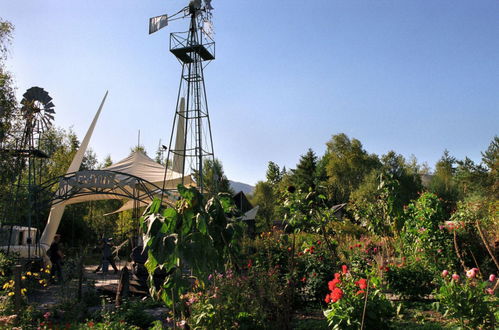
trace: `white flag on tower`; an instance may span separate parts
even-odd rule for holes
[[[163,15],[162,15],[150,18],[149,25],[149,34],[151,34],[155,32],[168,25],[168,18],[167,14]]]

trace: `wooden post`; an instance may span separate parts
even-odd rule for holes
[[[19,315],[19,314],[21,310],[21,269],[22,269],[21,265],[15,265],[13,270],[14,274],[14,283],[15,281],[14,288],[14,301],[15,313]]]
[[[118,307],[121,305],[123,297],[127,297],[129,292],[129,271],[126,265],[121,270],[120,278],[116,295],[115,306]]]

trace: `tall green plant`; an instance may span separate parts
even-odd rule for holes
[[[160,298],[169,306],[179,303],[180,296],[190,288],[190,283],[187,276],[189,269],[199,282],[203,283],[209,274],[216,270],[221,271],[227,263],[235,264],[235,257],[238,250],[238,243],[242,233],[242,226],[239,222],[227,218],[227,214],[233,213],[235,208],[229,194],[219,194],[205,202],[202,194],[194,187],[189,188],[179,185],[178,190],[181,199],[173,207],[163,208],[159,199],[154,200],[149,206],[140,220],[142,229],[145,237],[144,246],[148,248],[148,259],[145,265],[149,273],[150,290],[153,297]],[[161,285],[154,286],[154,275],[157,270],[166,271],[166,277]]]
[[[414,202],[408,205],[405,214],[405,222],[402,236],[405,243],[405,247],[406,253],[416,256],[427,262],[431,267],[442,268],[452,267],[456,262],[456,257],[453,245],[452,236],[444,225],[447,219],[442,200],[438,198],[435,194],[426,192],[421,194],[419,198]]]

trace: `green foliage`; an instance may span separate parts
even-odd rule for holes
[[[489,241],[493,241],[499,231],[499,217],[497,217],[497,201],[491,201],[482,197],[470,197],[465,200],[457,202],[457,208],[450,220],[455,224],[459,224],[460,229],[456,230],[457,240],[461,256],[466,265],[473,267],[479,264],[482,272],[486,270],[495,271],[495,266],[488,253],[485,246],[482,241],[477,228],[477,222],[488,237]]]
[[[210,272],[217,270],[223,270],[225,263],[230,262],[235,265],[235,254],[238,250],[238,243],[242,233],[241,223],[228,219],[225,215],[235,211],[231,196],[224,194],[220,194],[204,203],[203,196],[195,187],[189,188],[179,185],[178,190],[180,198],[175,207],[163,209],[159,200],[155,200],[149,205],[140,221],[145,237],[144,244],[148,249],[148,259],[145,265],[149,273],[151,295],[161,299],[169,306],[180,302],[180,296],[188,290],[190,284],[183,271],[185,266],[190,268],[194,277],[203,283]],[[157,288],[154,284],[153,274],[159,269],[166,273],[166,277],[163,283]]]
[[[339,281],[335,285],[332,279],[328,284],[331,293],[326,296],[326,300],[328,307],[324,312],[331,329],[359,329],[364,321],[364,329],[386,329],[390,319],[394,313],[394,308],[377,287],[379,286],[379,278],[372,277],[371,279],[361,278],[357,279],[349,273],[336,273],[335,278]],[[366,306],[364,320],[363,317],[364,305]]]
[[[482,153],[482,160],[485,165],[488,169],[487,188],[488,195],[492,197],[497,199],[497,196],[499,196],[499,136],[495,136],[488,147],[486,151]]]
[[[267,182],[273,185],[279,183],[282,179],[284,173],[282,172],[277,164],[269,160],[266,175]]]
[[[361,142],[355,138],[351,139],[345,134],[341,133],[333,136],[327,144],[327,161],[326,170],[328,177],[328,182],[332,195],[332,199],[337,203],[346,202],[353,191],[358,188],[365,178],[372,170],[380,167],[380,162],[377,156],[368,154],[363,148]]]
[[[13,258],[8,256],[4,251],[0,251],[0,283],[4,283],[7,278],[9,278],[12,273],[12,268],[14,265],[14,260]]]
[[[336,251],[336,244],[333,244],[334,249],[331,251],[324,242],[320,240],[318,235],[314,235],[315,241],[307,241],[300,245],[295,261],[296,265],[292,280],[295,282],[295,286],[297,290],[297,299],[300,302],[322,302],[323,299],[327,292],[327,287],[323,285],[329,278],[331,273],[336,269],[339,263]]]
[[[101,318],[106,323],[118,323],[130,325],[138,327],[142,329],[149,329],[155,319],[144,311],[144,306],[147,306],[143,301],[139,301],[125,300],[121,306],[114,309],[108,310],[105,308],[103,308]]]
[[[205,159],[203,163],[203,185],[204,189],[203,193],[205,193],[210,197],[215,196],[219,193],[228,193],[232,195],[234,194],[230,186],[230,183],[227,177],[224,173],[223,166],[220,160],[216,159]],[[200,178],[198,172],[194,171],[194,176],[199,187],[200,183]]]
[[[373,171],[367,175],[364,182],[351,194],[348,209],[353,215],[355,220],[365,226],[374,234],[388,236],[397,235],[402,228],[403,224],[403,207],[408,204],[411,200],[417,197],[417,193],[421,188],[421,181],[415,165],[407,164],[403,156],[391,151],[382,157],[382,167]]]
[[[292,171],[292,180],[298,189],[305,191],[314,190],[316,186],[317,182],[317,178],[316,174],[317,168],[317,157],[312,149],[308,149],[307,153],[301,156],[299,162],[296,167],[296,169]]]
[[[288,273],[290,270],[292,243],[290,235],[286,234],[279,230],[275,230],[262,233],[252,241],[246,241],[245,248],[250,251],[254,251],[255,252],[248,255],[248,259],[252,261],[254,269],[267,270],[277,267],[283,275]]]
[[[457,159],[451,156],[448,150],[445,150],[442,157],[435,165],[435,171],[429,186],[429,190],[433,193],[442,198],[445,203],[443,206],[448,215],[449,214],[455,203],[458,197],[458,191],[453,178],[456,170],[455,166]]]
[[[431,193],[423,193],[416,201],[408,205],[405,215],[405,222],[402,237],[405,244],[404,246],[406,254],[420,257],[424,261],[431,267],[430,270],[436,271],[443,268],[451,268],[456,262],[456,258],[453,246],[452,236],[444,226],[444,221],[446,221],[446,214],[441,200],[435,195]]]
[[[274,328],[281,329],[286,327],[287,320],[284,308],[287,297],[286,288],[280,281],[277,268],[265,271],[249,267],[245,275],[241,275],[228,271],[224,274],[213,274],[211,285],[203,292],[188,294],[188,301],[190,305],[191,317],[188,324],[194,329],[270,329]]]
[[[498,315],[494,316],[497,311],[499,300],[496,296],[490,294],[485,291],[489,283],[472,278],[469,278],[462,282],[450,279],[446,279],[436,294],[436,297],[439,301],[440,306],[445,310],[444,316],[448,316],[459,319],[461,326],[467,329],[477,329],[482,328],[493,329],[499,320]]]
[[[258,231],[265,231],[269,230],[272,226],[274,218],[275,211],[276,199],[274,188],[271,184],[267,182],[259,181],[256,185],[251,201],[253,205],[258,205],[259,207],[256,220],[257,220],[257,227]]]
[[[423,263],[414,261],[406,264],[402,264],[397,267],[390,267],[388,272],[385,273],[385,278],[390,288],[402,297],[406,299],[416,299],[423,298],[430,294],[434,290],[435,286],[433,282],[433,272],[429,271]]]

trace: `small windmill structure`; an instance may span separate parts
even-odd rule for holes
[[[43,167],[41,163],[49,157],[42,151],[41,142],[44,133],[52,126],[55,113],[52,97],[42,88],[36,86],[28,89],[23,95],[20,111],[22,126],[17,134],[13,148],[0,144],[0,152],[10,154],[16,161],[17,180],[11,184],[10,195],[6,196],[12,202],[5,205],[0,216],[0,242],[7,245],[6,253],[10,253],[10,245],[24,244],[27,246],[27,256],[29,260],[39,247],[37,233],[37,229],[40,225],[39,220],[40,212],[36,208],[38,195],[37,188],[41,181]]]
[[[149,24],[149,34],[153,33],[166,26],[171,21],[190,17],[189,29],[185,32],[170,33],[170,50],[176,57],[182,66],[180,83],[176,105],[176,109],[166,158],[167,166],[165,174],[165,182],[169,179],[170,174],[176,173],[182,173],[182,185],[189,181],[183,178],[189,177],[192,173],[196,173],[196,184],[202,193],[204,189],[203,174],[203,162],[207,159],[214,160],[213,143],[208,108],[204,77],[204,69],[209,62],[215,59],[215,43],[213,39],[211,0],[192,0],[188,5],[172,16],[164,15],[151,18]]]

